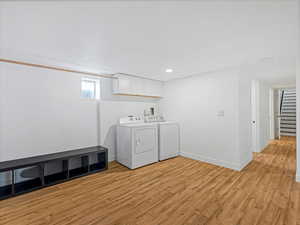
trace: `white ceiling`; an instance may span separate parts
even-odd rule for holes
[[[295,63],[297,40],[296,30],[297,10],[294,1],[215,1],[211,2],[201,1],[137,1],[125,2],[86,1],[40,2],[0,2],[0,40],[1,56],[51,64],[75,67],[86,71],[115,73],[119,72],[133,74],[155,79],[166,80],[228,68],[236,67],[248,63],[260,63],[269,58],[280,69],[276,70],[271,66],[267,66],[257,72],[273,84],[292,82],[295,76]],[[174,72],[169,74],[164,71],[168,68],[172,68]]]
[[[252,76],[253,79],[258,79],[268,83],[275,88],[291,87],[295,87],[296,81],[296,63],[295,58],[264,58],[253,64],[250,64],[241,66],[240,74],[245,75]]]

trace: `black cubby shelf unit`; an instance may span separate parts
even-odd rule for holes
[[[0,200],[26,193],[52,185],[60,183],[83,176],[103,171],[108,168],[108,149],[101,146],[91,147],[62,152],[15,160],[0,162]]]

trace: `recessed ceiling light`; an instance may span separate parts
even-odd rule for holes
[[[166,69],[167,74],[168,73],[172,73],[174,71],[171,69]]]

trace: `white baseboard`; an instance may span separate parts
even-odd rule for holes
[[[251,156],[250,158],[249,158],[245,160],[243,160],[245,161],[241,163],[239,168],[239,172],[240,171],[248,165],[253,159]]]
[[[300,173],[297,173],[296,176],[296,182],[299,182],[300,184]]]
[[[215,159],[201,156],[202,155],[185,152],[180,152],[180,155],[184,157],[190,158],[195,160],[204,162],[215,165],[231,169],[238,171],[240,171],[249,164],[252,160],[252,158],[250,158],[246,160],[242,163],[241,164],[237,164],[225,161]],[[109,153],[108,157],[108,161],[111,162],[116,160],[115,157],[115,155],[110,155]],[[298,180],[300,183],[300,177],[297,178],[299,178]]]
[[[191,153],[185,152],[181,152],[180,154],[181,156],[189,158],[200,161],[215,165],[231,169],[238,171],[240,171],[252,160],[248,161],[247,161],[241,165],[235,163],[219,160],[212,158],[204,157],[198,154]]]

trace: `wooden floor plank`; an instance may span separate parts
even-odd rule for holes
[[[254,159],[243,171],[239,172],[182,157],[175,158],[134,170],[130,170],[114,162],[110,164],[109,169],[105,172],[84,177],[0,202],[0,225],[112,225],[300,225],[300,184],[295,182],[296,160],[296,139],[286,137],[281,140],[272,141],[263,152],[254,154]]]

